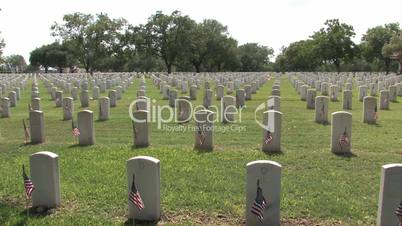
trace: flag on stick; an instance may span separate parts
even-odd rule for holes
[[[400,226],[402,226],[402,199],[401,201],[395,212],[396,215],[400,223]]]
[[[29,128],[26,126],[25,121],[23,118],[22,123],[23,121],[23,126],[25,139],[25,143],[29,142],[30,137]]]
[[[72,134],[74,137],[78,137],[80,134],[80,132],[78,128],[75,124],[73,118],[72,121]]]
[[[130,192],[129,193],[129,200],[140,210],[144,209],[144,204],[141,197],[139,192],[136,187],[135,182],[135,174],[133,174],[133,178]]]
[[[265,137],[265,144],[267,144],[271,143],[273,139],[272,134],[268,129]]]
[[[264,215],[264,211],[268,204],[267,203],[262,193],[262,189],[259,186],[259,180],[257,180],[257,192],[256,197],[251,208],[251,213],[255,215],[260,222],[263,223]]]
[[[206,138],[204,132],[203,132],[201,127],[198,123],[197,127],[198,137],[201,145],[204,143]]]
[[[347,146],[349,143],[349,139],[346,131],[346,127],[344,131],[344,132],[341,136],[339,140],[340,147],[341,146]]]
[[[22,172],[24,183],[25,192],[27,199],[30,199],[35,188],[32,182],[28,176],[27,175],[25,171],[25,169],[24,165],[22,165],[23,173]]]

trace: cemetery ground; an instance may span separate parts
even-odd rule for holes
[[[194,132],[170,132],[157,129],[156,122],[151,125],[151,146],[147,148],[133,148],[132,127],[127,108],[134,99],[139,83],[138,78],[123,95],[123,99],[117,102],[117,107],[111,109],[110,121],[95,121],[96,144],[88,147],[77,146],[71,131],[71,121],[62,121],[62,108],[57,108],[40,81],[41,105],[45,119],[46,143],[37,145],[24,144],[24,134],[21,119],[27,119],[31,82],[22,91],[22,98],[16,107],[11,109],[11,118],[0,118],[0,225],[114,225],[131,224],[127,219],[127,189],[126,160],[134,156],[145,155],[155,157],[161,161],[161,200],[162,218],[159,224],[172,225],[240,225],[244,223],[245,213],[245,176],[247,163],[256,160],[271,160],[282,164],[281,207],[281,218],[284,225],[375,225],[377,214],[381,166],[390,163],[402,163],[402,98],[398,96],[398,103],[390,103],[390,110],[380,110],[378,123],[374,126],[362,122],[362,102],[358,101],[357,87],[353,91],[352,151],[355,156],[345,157],[334,155],[330,150],[330,138],[331,126],[314,123],[314,110],[306,110],[306,101],[302,101],[285,76],[281,78],[282,142],[283,154],[266,154],[261,151],[262,129],[254,122],[254,110],[270,96],[273,78],[264,85],[242,111],[242,122],[234,125],[244,127],[245,131],[214,132],[215,150],[210,152],[194,150]],[[61,205],[54,213],[47,215],[31,215],[28,219],[21,170],[21,164],[29,165],[29,155],[39,151],[50,151],[59,155],[61,191]],[[159,105],[168,103],[152,84],[151,80],[147,79],[147,96],[156,100]],[[329,113],[342,110],[342,101],[329,103]],[[192,102],[197,105],[202,103],[203,88],[197,90],[197,100]],[[91,100],[90,107],[96,117],[98,113],[97,101]],[[234,124],[215,123],[215,127],[231,128]],[[79,100],[75,100],[75,117],[80,109]],[[212,104],[220,105],[215,99]],[[193,119],[188,125],[194,125]]]

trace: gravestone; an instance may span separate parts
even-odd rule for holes
[[[271,95],[274,96],[280,96],[280,90],[276,89],[274,89],[271,91]]]
[[[73,99],[73,100],[77,100],[78,98],[78,88],[77,87],[73,87],[71,91],[71,95]]]
[[[391,85],[390,87],[389,85],[389,101],[394,102],[398,101],[397,100],[397,87],[395,85]]]
[[[109,99],[110,103],[110,107],[116,107],[117,105],[117,94],[116,90],[110,90],[108,94]]]
[[[350,90],[344,90],[343,93],[343,109],[346,110],[351,110],[352,108],[352,91]]]
[[[62,105],[63,97],[63,92],[61,91],[56,91],[55,96],[55,106],[58,107],[62,107],[63,103]]]
[[[11,116],[10,107],[10,102],[9,98],[5,97],[3,97],[1,98],[0,109],[1,117],[4,118],[10,117]]]
[[[239,108],[243,107],[245,104],[245,93],[244,89],[237,89],[236,92],[236,107]]]
[[[98,106],[99,110],[98,115],[98,120],[103,121],[108,120],[110,116],[110,101],[108,97],[100,97],[98,100]]]
[[[100,90],[98,86],[94,86],[93,89],[93,100],[97,100],[99,98]]]
[[[209,108],[210,105],[211,107],[212,101],[212,94],[213,96],[212,90],[208,89],[207,88],[204,92],[203,105],[205,108]]]
[[[392,164],[383,165],[381,171],[381,176],[379,198],[378,205],[377,222],[377,226],[399,226],[402,222],[399,221],[395,213],[396,210],[402,201],[402,164],[398,163]]]
[[[307,105],[307,109],[313,109],[315,108],[315,104],[316,90],[314,89],[309,89],[308,88],[306,97]]]
[[[150,144],[149,128],[148,117],[149,112],[143,110],[133,111],[133,119],[132,123],[133,129],[133,141],[134,145],[136,148],[141,147],[148,147]]]
[[[219,84],[216,88],[216,100],[221,100],[223,98],[224,92],[224,86],[220,85]]]
[[[363,105],[363,122],[366,123],[371,124],[375,124],[377,120],[378,116],[377,107],[377,100],[375,97],[367,96],[364,98]]]
[[[300,86],[300,96],[302,101],[305,101],[307,97],[307,91],[309,87],[307,86],[309,85],[304,85]],[[273,90],[275,90],[274,87]]]
[[[328,95],[329,84],[327,82],[323,82],[322,84],[321,82],[321,95],[325,96],[329,96]]]
[[[74,106],[73,98],[69,97],[65,97],[67,98],[64,98],[62,104],[63,102],[63,120],[71,120],[73,118]]]
[[[192,100],[196,100],[197,98],[197,86],[195,85],[191,85],[190,90],[190,99]]]
[[[146,96],[145,90],[137,90],[137,97],[144,96]]]
[[[127,160],[127,170],[128,190],[128,194],[134,190],[138,191],[140,195],[142,201],[143,207],[142,209],[135,205],[129,200],[128,203],[128,218],[143,221],[150,221],[154,222],[160,220],[161,215],[160,196],[160,161],[156,158],[145,156],[136,156],[138,157],[131,158]],[[132,187],[135,186],[135,189]]]
[[[340,111],[332,113],[331,128],[331,151],[336,154],[350,154],[351,152],[351,143],[352,139],[351,135],[352,131],[351,132],[352,126],[352,114],[348,112],[343,111]]]
[[[192,105],[190,101],[190,97],[186,96],[182,97],[181,97],[176,100],[178,102],[176,103],[177,109],[177,121],[180,123],[185,123],[190,121],[192,114]]]
[[[17,96],[15,91],[11,91],[8,96],[10,103],[10,107],[16,107],[17,105]]]
[[[31,95],[31,99],[35,98],[39,98],[40,97],[40,93],[37,91],[32,91]]]
[[[367,95],[367,86],[359,86],[359,101],[362,102],[365,96],[366,97]]]
[[[245,94],[245,100],[251,100],[252,96],[251,89],[251,85],[246,85],[244,86]]]
[[[338,91],[339,93],[338,89],[339,89],[337,85],[334,85],[330,86],[330,100],[335,102],[338,101]]]
[[[20,100],[21,96],[21,89],[19,87],[15,87],[14,90],[16,93],[16,95],[17,101]]]
[[[346,83],[346,90],[350,90],[350,92],[353,88],[353,87],[352,83]]]
[[[267,105],[267,109],[270,110],[280,111],[280,97],[278,96],[269,96],[268,98]]]
[[[81,93],[80,99],[81,105],[81,107],[89,107],[89,94],[88,90],[83,90]]]
[[[29,112],[30,135],[32,144],[37,144],[45,142],[45,130],[44,119],[44,115],[43,111],[34,111],[36,110]]]
[[[50,93],[51,95],[51,99],[54,101],[56,98],[57,87],[51,87]]]
[[[272,110],[268,110],[263,113],[263,124],[265,128],[263,129],[262,144],[262,151],[267,152],[281,152],[281,131],[282,117],[282,113],[278,111]]]
[[[383,110],[388,110],[389,108],[389,91],[387,90],[384,90],[380,91],[380,109]]]
[[[41,111],[40,103],[41,99],[39,98],[32,98],[31,101],[31,105],[33,110]]]
[[[276,162],[265,160],[259,160],[257,161],[249,162],[246,167],[247,168],[246,179],[246,221],[244,225],[249,226],[264,225],[275,226],[280,226],[280,203],[281,181],[281,170],[282,166]]]
[[[169,93],[169,106],[173,108],[175,107],[175,102],[178,97],[178,91],[175,89],[171,89]]]
[[[235,105],[235,98],[232,96],[223,96],[221,100],[221,120],[224,124],[225,123],[235,122],[235,116],[237,112],[237,109]]]
[[[326,124],[328,123],[328,106],[329,98],[325,96],[317,96],[315,99],[315,120],[317,123]]]
[[[78,112],[77,120],[78,122],[78,128],[80,132],[78,139],[79,141],[79,145],[83,146],[96,144],[95,143],[95,133],[93,119],[93,112],[89,110],[85,110]]]
[[[372,96],[376,96],[377,94],[377,92],[378,88],[376,83],[370,83],[369,88],[370,86],[370,95]]]
[[[122,96],[123,90],[122,86],[117,86],[116,89],[116,99],[118,100],[122,99]]]
[[[214,121],[214,117],[215,113],[211,111],[207,110],[200,110],[196,112],[195,113],[195,149],[206,150],[213,150],[213,135]]]
[[[55,208],[61,205],[60,182],[58,156],[57,154],[50,152],[44,151],[35,153],[30,156],[30,171],[32,183],[34,184],[35,188],[32,194],[32,207],[41,207],[45,209],[50,208]]]

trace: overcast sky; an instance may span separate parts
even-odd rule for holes
[[[199,22],[206,18],[215,19],[228,26],[229,33],[241,44],[249,42],[255,42],[272,47],[277,55],[282,45],[286,46],[292,42],[307,38],[322,27],[326,19],[338,18],[343,22],[352,25],[356,33],[355,41],[359,42],[362,35],[368,28],[393,22],[402,22],[402,0],[274,0],[245,0],[241,1],[219,0],[201,0],[197,1],[187,0],[130,0],[88,0],[84,1],[72,0],[1,0],[0,5],[0,36],[4,38],[6,45],[3,55],[22,54],[28,62],[30,51],[44,44],[49,44],[55,40],[50,34],[50,26],[56,21],[61,22],[64,14],[78,12],[96,14],[104,11],[112,18],[122,17],[134,25],[146,23],[148,17],[158,10],[162,10],[165,14],[169,14],[174,10],[178,10]]]

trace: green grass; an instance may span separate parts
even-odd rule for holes
[[[330,154],[330,125],[321,125],[314,122],[314,110],[306,110],[306,102],[302,102],[285,76],[281,80],[282,140],[283,155],[268,155],[260,151],[262,130],[254,121],[254,109],[270,95],[273,80],[268,81],[254,96],[252,101],[247,101],[241,125],[247,130],[241,133],[219,132],[214,134],[215,148],[213,152],[193,151],[194,133],[170,132],[159,130],[154,122],[151,126],[151,147],[139,149],[132,148],[132,129],[128,113],[128,106],[134,98],[139,84],[138,80],[125,92],[117,107],[111,109],[111,120],[102,122],[95,121],[96,145],[85,147],[74,146],[70,121],[62,121],[62,109],[55,107],[41,82],[40,87],[46,130],[46,143],[38,145],[23,145],[24,137],[21,120],[28,117],[27,106],[30,96],[30,83],[22,92],[22,98],[12,112],[11,118],[0,118],[0,225],[120,225],[126,222],[127,202],[126,159],[140,155],[152,156],[161,160],[161,189],[162,222],[169,224],[220,224],[237,225],[243,222],[245,211],[245,167],[248,162],[261,159],[273,160],[282,164],[281,219],[310,219],[323,225],[337,222],[342,225],[374,225],[376,220],[381,165],[402,162],[402,113],[401,96],[398,103],[391,103],[389,111],[379,111],[380,118],[377,125],[362,124],[362,103],[358,101],[358,95],[355,87],[353,101],[352,150],[356,157],[346,158]],[[62,205],[55,213],[48,216],[35,216],[27,219],[20,165],[29,163],[29,155],[39,151],[50,151],[59,155]],[[147,96],[156,99],[158,104],[168,103],[148,79],[147,84]],[[342,109],[342,102],[330,102],[329,111],[334,112]],[[97,102],[91,100],[90,107],[97,119]],[[197,105],[202,103],[202,91],[198,90]],[[82,110],[75,100],[75,111]],[[231,128],[218,122],[216,126]]]

